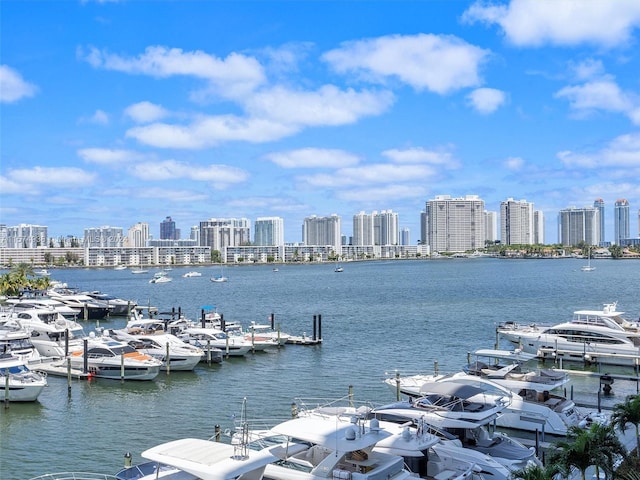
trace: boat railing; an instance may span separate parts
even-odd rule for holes
[[[84,472],[61,472],[59,473],[46,474],[41,476],[31,478],[30,480],[119,480],[118,477],[112,475]]]

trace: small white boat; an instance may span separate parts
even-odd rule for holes
[[[154,284],[161,283],[167,283],[172,281],[172,278],[167,276],[165,272],[161,271],[154,274],[153,278],[148,282]]]
[[[195,271],[191,271],[182,275],[183,278],[200,277],[203,275],[199,272]]]
[[[114,267],[114,270],[123,270],[127,269],[127,266],[123,264],[119,264]]]
[[[26,361],[13,355],[9,351],[0,355],[0,398],[7,399],[11,402],[25,402],[36,401],[41,392],[47,385],[46,374],[36,372],[29,370]]]
[[[249,353],[253,348],[252,344],[241,337],[230,336],[221,330],[214,328],[191,327],[186,329],[178,335],[178,338],[192,345],[194,345],[204,350],[206,354],[208,348],[211,347],[222,350],[226,355],[233,356],[243,356]]]
[[[586,272],[595,270],[595,267],[591,265],[591,248],[589,248],[588,251],[588,264],[581,267],[581,271],[585,271]]]
[[[148,270],[146,269],[139,268],[137,269],[132,269],[131,272],[133,274],[144,274],[148,273]]]
[[[37,274],[43,276],[49,276],[51,275],[49,271],[46,269],[41,269],[41,270],[34,272]]]
[[[336,265],[335,270],[334,268],[334,272],[339,273],[343,272],[344,270],[342,266],[340,265]]]

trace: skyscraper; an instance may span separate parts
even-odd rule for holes
[[[441,195],[432,200],[427,201],[426,206],[428,244],[433,252],[463,252],[484,247],[485,234],[484,221],[484,202],[476,194],[458,198],[452,198],[448,195]]]
[[[160,240],[178,240],[176,233],[176,227],[175,223],[170,216],[167,216],[164,221],[161,222],[160,227]]]
[[[530,203],[525,200],[515,201],[513,198],[509,198],[505,201],[501,202],[500,210],[501,214],[500,218],[501,226],[501,242],[505,245],[528,245],[533,244],[533,203]]]
[[[122,247],[124,238],[123,233],[123,229],[120,227],[100,226],[102,227],[86,228],[84,231],[84,236],[83,247]]]
[[[614,242],[618,245],[624,245],[624,240],[630,239],[630,217],[629,204],[626,199],[619,199],[615,201],[614,212]]]
[[[545,244],[545,224],[544,213],[539,210],[534,210],[534,220],[533,225],[534,223],[533,242],[535,244]]]
[[[254,244],[261,246],[280,246],[284,245],[284,220],[280,217],[259,217],[254,223]]]
[[[493,211],[484,211],[485,231],[485,242],[495,243],[496,240],[498,240],[497,233],[497,212]]]
[[[605,204],[603,198],[599,198],[594,201],[593,207],[596,208],[599,213],[599,234],[600,242],[602,245],[605,241]]]
[[[374,245],[374,224],[372,216],[363,211],[353,216],[353,245],[359,246]]]
[[[250,231],[249,220],[245,218],[231,218],[227,219],[221,218],[210,218],[212,219],[200,222],[199,227],[200,238],[199,243],[200,246],[210,246],[212,251],[216,250],[221,252],[226,246],[239,246],[248,244],[250,241]]]
[[[599,245],[600,239],[599,237],[600,233],[599,210],[595,208],[581,208],[572,207],[565,209],[559,211],[558,218],[558,237],[559,241],[562,245],[571,246],[584,242],[588,245]]]
[[[149,224],[144,222],[139,222],[133,226],[129,228],[128,232],[125,246],[130,247],[146,247],[150,237],[149,232]]]
[[[330,245],[334,246],[337,254],[341,253],[341,217],[336,214],[326,217],[320,217],[313,215],[304,219],[302,229],[302,237],[304,245],[314,245],[325,246]]]

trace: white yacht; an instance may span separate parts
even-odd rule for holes
[[[213,328],[190,327],[186,329],[178,335],[178,338],[192,345],[194,345],[204,350],[206,355],[207,348],[212,347],[222,350],[226,355],[233,356],[244,356],[252,351],[253,347],[251,343],[240,337],[230,336],[221,330]]]
[[[29,370],[26,361],[17,356],[13,356],[11,352],[0,353],[0,392],[1,398],[10,400],[8,402],[23,402],[36,401],[40,394],[47,385],[46,374],[36,372]]]
[[[174,335],[162,332],[151,334],[131,334],[124,330],[113,330],[108,330],[108,336],[127,343],[133,347],[139,352],[149,355],[161,361],[162,365],[161,370],[190,371],[204,358],[204,350],[186,343],[179,339]]]
[[[623,312],[617,312],[615,303],[605,305],[604,310],[575,310],[572,320],[552,325],[541,325],[533,324],[524,326],[511,322],[502,323],[497,330],[498,334],[526,352],[534,354],[540,358],[552,358],[556,360],[573,361],[632,366],[637,365],[640,361],[640,329],[637,322],[628,321],[622,317]]]
[[[9,318],[4,318],[0,320],[0,354],[9,353],[28,363],[36,363],[40,362],[42,358],[39,352],[33,344],[31,340],[31,333],[19,325],[16,320]]]
[[[202,275],[202,273],[195,271],[190,271],[185,273],[181,276],[184,278],[201,277]]]
[[[258,324],[252,320],[248,328],[248,333],[249,335],[253,334],[254,338],[268,338],[275,339],[277,344],[282,346],[286,344],[291,336],[290,334],[280,331],[280,328],[274,329],[270,324]]]
[[[86,361],[89,373],[98,378],[135,380],[152,380],[159,375],[162,362],[148,355],[139,352],[126,343],[107,337],[98,337],[91,335],[87,342],[86,354],[84,349],[71,352],[69,357],[72,368],[83,369]]]

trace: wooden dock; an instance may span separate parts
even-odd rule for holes
[[[85,380],[92,378],[92,375],[84,372],[80,369],[70,368],[64,359],[60,359],[56,360],[46,360],[33,364],[29,364],[29,368],[34,371],[46,373],[48,375],[64,377],[69,377],[74,379]]]

